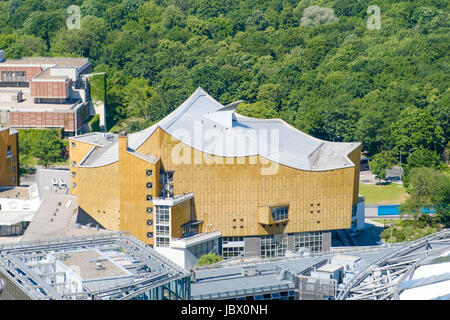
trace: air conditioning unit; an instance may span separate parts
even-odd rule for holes
[[[101,262],[97,262],[96,265],[96,270],[104,270],[105,268]]]

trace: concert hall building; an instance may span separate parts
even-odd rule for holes
[[[357,219],[364,210],[358,193],[361,149],[361,143],[328,142],[315,138],[300,131],[280,119],[256,119],[243,116],[236,112],[239,102],[224,107],[199,87],[189,98],[169,115],[145,130],[130,134],[92,133],[70,138],[71,193],[77,196],[80,213],[106,229],[129,231],[137,238],[186,267],[192,266],[200,255],[214,251],[226,258],[255,256],[265,258],[284,256],[286,252],[307,249],[313,252],[328,251],[331,245],[331,230],[356,228]]]

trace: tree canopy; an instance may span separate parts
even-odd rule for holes
[[[320,138],[335,141],[360,141],[370,157],[384,150],[395,150],[406,158],[410,149],[423,147],[436,152],[441,156],[449,139],[449,57],[450,47],[449,4],[447,0],[352,1],[346,0],[273,0],[264,1],[244,0],[85,0],[70,1],[1,0],[0,5],[0,49],[5,49],[6,58],[29,56],[84,56],[89,58],[96,72],[107,72],[107,115],[109,124],[115,125],[113,129],[139,130],[159,120],[178,106],[200,85],[223,105],[244,99],[239,111],[248,116],[259,117],[280,117],[300,130]],[[69,29],[66,25],[68,5],[79,5],[81,14],[81,29]],[[377,5],[382,13],[380,29],[368,29],[368,5]]]

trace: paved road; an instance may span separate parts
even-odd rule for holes
[[[360,174],[360,181],[361,183],[370,184],[375,184],[379,182],[379,180],[375,178],[375,176],[372,172],[368,171],[361,171]],[[389,179],[394,179],[393,181],[397,183],[403,183],[400,181],[398,181],[400,177],[402,170],[400,167],[394,167],[391,169],[386,170],[386,178]]]

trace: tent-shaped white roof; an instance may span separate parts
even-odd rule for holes
[[[298,169],[312,171],[329,170],[355,166],[347,155],[361,144],[355,143],[327,142],[308,135],[291,126],[281,119],[256,119],[243,116],[236,113],[235,106],[225,107],[210,96],[202,88],[198,88],[189,98],[174,111],[159,122],[144,130],[129,135],[128,147],[132,150],[137,150],[153,133],[159,127],[173,137],[198,150],[212,155],[230,157],[260,156],[281,164]],[[114,139],[114,145],[107,143],[107,147],[92,153],[80,166],[101,166],[117,161],[118,157],[117,139]],[[74,138],[82,141],[92,140],[92,135],[85,135]],[[96,159],[88,159],[92,156]]]

